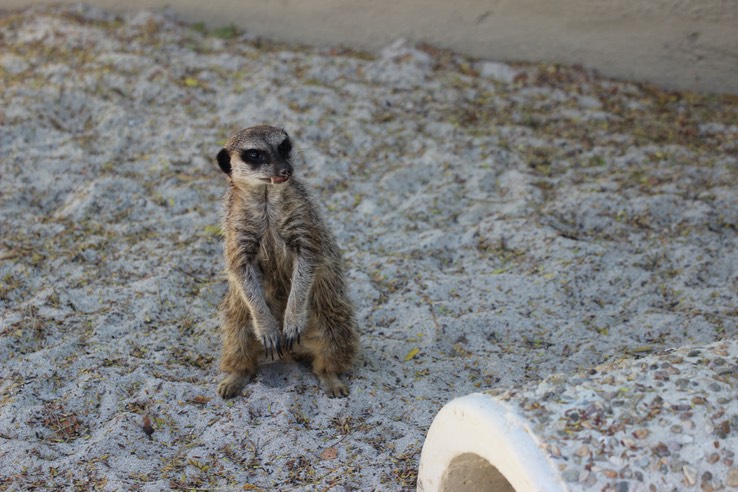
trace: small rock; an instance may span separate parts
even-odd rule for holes
[[[707,386],[710,391],[716,392],[720,392],[722,389],[721,385],[715,382],[708,384],[708,386]]]
[[[738,487],[738,468],[733,468],[728,471],[728,473],[726,479],[726,485],[730,487]]]
[[[597,482],[597,478],[594,473],[589,473],[585,480],[582,482],[586,487],[590,488],[594,486]]]
[[[579,472],[573,469],[569,469],[562,472],[562,478],[567,482],[578,482],[579,478]]]
[[[715,429],[715,435],[720,438],[725,439],[729,433],[730,435],[731,429],[730,423],[727,419],[719,424]]]
[[[588,456],[590,452],[589,447],[585,445],[583,445],[577,449],[575,453],[577,457],[583,458]]]
[[[676,441],[672,440],[670,440],[667,445],[670,451],[675,452],[681,450],[682,446],[682,444]]]
[[[632,440],[627,438],[623,438],[622,441],[623,445],[624,445],[630,449],[637,449],[638,447],[636,445],[635,441]]]
[[[660,441],[657,445],[652,448],[653,452],[659,457],[667,457],[671,455],[671,453],[666,444]]]
[[[633,436],[637,439],[645,439],[649,434],[650,433],[648,429],[638,429],[634,431],[633,432]]]
[[[710,481],[713,477],[712,473],[708,471],[706,471],[702,474],[701,479],[701,480],[706,481]]]
[[[617,482],[615,486],[615,491],[618,492],[628,492],[629,488],[629,484],[625,481],[620,481],[622,482]]]
[[[555,444],[549,444],[548,449],[549,453],[554,457],[561,457],[561,452],[560,447]]]
[[[719,461],[720,457],[718,453],[712,453],[707,457],[707,461],[709,464],[713,464]]]
[[[684,465],[682,468],[685,478],[690,485],[695,485],[697,478],[697,470],[694,466],[690,465]]]
[[[669,374],[667,371],[663,370],[658,370],[653,372],[653,378],[656,380],[661,380],[668,381],[669,379]]]

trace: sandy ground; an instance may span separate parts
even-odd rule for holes
[[[451,398],[482,389],[517,387],[559,372],[563,381],[603,361],[644,356],[670,348],[736,337],[738,293],[738,99],[662,92],[650,86],[605,80],[578,68],[503,64],[473,60],[429,47],[396,42],[374,56],[339,48],[311,49],[263,42],[233,30],[185,26],[159,14],[141,13],[123,18],[80,7],[36,10],[0,16],[0,371],[0,488],[7,489],[220,490],[393,490],[414,488],[423,436],[437,411]],[[219,341],[216,308],[225,288],[218,226],[225,181],[213,158],[231,130],[258,123],[284,125],[302,149],[298,173],[312,186],[343,249],[362,332],[363,355],[347,380],[352,392],[347,399],[327,399],[306,367],[278,362],[267,364],[239,398],[225,402],[215,395]]]

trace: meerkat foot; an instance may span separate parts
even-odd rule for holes
[[[326,394],[331,398],[341,398],[349,395],[349,389],[338,377],[335,373],[324,373],[317,376]]]
[[[231,398],[239,394],[243,388],[251,379],[253,375],[249,373],[238,372],[229,373],[219,384],[216,390],[220,396],[225,399]]]

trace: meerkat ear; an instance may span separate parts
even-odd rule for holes
[[[230,155],[228,151],[224,148],[219,151],[217,155],[217,159],[219,166],[223,172],[229,175],[231,174],[231,170]]]

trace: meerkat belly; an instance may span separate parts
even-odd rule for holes
[[[262,276],[263,289],[268,306],[277,319],[281,320],[286,306],[290,291],[294,259],[294,255],[274,231],[269,228],[262,240],[257,259]]]

